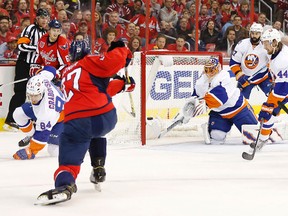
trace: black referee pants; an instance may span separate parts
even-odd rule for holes
[[[18,83],[14,84],[14,94],[11,99],[10,101],[8,114],[6,118],[5,122],[15,122],[13,118],[13,113],[17,107],[19,107],[25,102],[26,98],[26,87],[27,81],[25,81]],[[30,64],[29,64],[22,60],[17,60],[15,70],[15,81],[18,80],[25,78],[29,78]]]

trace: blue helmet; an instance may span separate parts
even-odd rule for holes
[[[73,41],[70,47],[69,51],[70,57],[72,62],[74,62],[83,58],[88,54],[90,54],[90,48],[87,42],[83,40],[84,41]]]
[[[48,25],[50,28],[54,28],[59,29],[57,28],[62,28],[62,26],[60,22],[58,20],[54,19],[55,20],[51,20]]]

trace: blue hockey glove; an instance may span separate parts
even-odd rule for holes
[[[27,148],[21,149],[16,152],[13,156],[14,159],[18,160],[22,160],[33,159],[35,158],[35,154],[32,153],[30,148],[28,146]]]
[[[258,119],[260,122],[263,118],[264,122],[265,122],[269,121],[272,115],[274,108],[274,104],[269,104],[271,103],[264,102],[261,108],[261,111],[259,112]]]
[[[249,79],[248,81],[249,76],[247,76],[243,73],[241,71],[239,75],[237,74],[236,78],[238,82],[237,87],[241,89],[242,89],[248,86],[249,85],[250,85]]]

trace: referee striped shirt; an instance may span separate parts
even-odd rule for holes
[[[40,26],[36,24],[32,24],[28,26],[22,31],[22,32],[20,37],[18,41],[18,48],[20,51],[19,57],[18,59],[26,62],[30,64],[35,63],[37,58],[37,52],[36,52],[39,39],[46,33],[46,30],[39,27]]]

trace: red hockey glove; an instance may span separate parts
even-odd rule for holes
[[[136,85],[134,80],[133,77],[128,76],[127,79],[125,76],[121,77],[117,75],[117,76],[114,77],[114,79],[116,79],[123,80],[124,82],[123,88],[117,93],[124,92],[132,92],[135,88]]]
[[[39,73],[42,69],[41,65],[37,64],[32,64],[30,65],[30,69],[29,73],[30,77],[31,77]]]
[[[274,104],[269,103],[265,102],[264,102],[261,108],[261,110],[258,116],[258,120],[261,121],[261,119],[264,119],[264,123],[265,122],[269,121],[272,115],[274,108]]]

